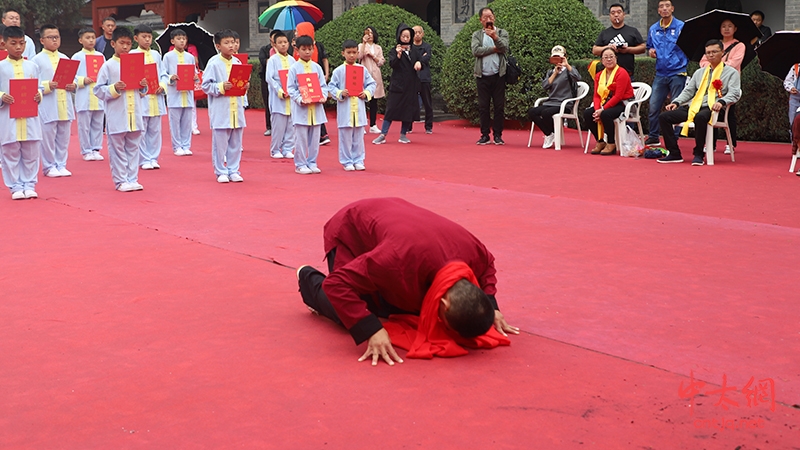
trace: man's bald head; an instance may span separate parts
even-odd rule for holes
[[[452,286],[446,293],[446,298],[444,302],[445,308],[443,315],[448,326],[465,338],[470,338],[480,336],[486,333],[493,324],[495,315],[493,305],[482,289],[465,279],[461,279]]]
[[[414,44],[418,45],[422,42],[424,35],[424,30],[420,25],[412,27],[414,31],[414,39],[413,37]]]

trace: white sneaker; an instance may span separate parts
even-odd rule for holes
[[[138,191],[143,190],[143,186],[137,182],[133,182],[129,183],[130,186],[133,191]]]
[[[82,156],[83,160],[86,161],[94,161],[94,152],[90,152],[83,155]]]
[[[306,166],[299,166],[301,167],[296,167],[295,173],[302,174],[304,175],[313,173],[311,169],[310,169]]]
[[[373,144],[376,145],[384,144],[386,141],[385,136],[382,134],[372,141]]]
[[[94,151],[93,150],[92,155],[95,161],[103,161],[104,159],[104,158],[99,151]]]
[[[355,170],[358,171],[363,171],[365,170],[365,166],[364,164],[356,163],[354,166]]]
[[[60,177],[62,176],[60,172],[56,167],[49,169],[46,175],[48,177],[53,178]]]
[[[157,161],[152,162],[151,164],[154,170],[155,169],[160,169],[160,166]]]
[[[317,168],[319,167],[315,165],[313,166],[309,166],[309,170],[310,169],[312,173],[316,174],[321,173],[321,169]]]
[[[141,167],[141,169],[146,170],[153,170],[154,168],[154,166],[150,163],[144,163]]]
[[[546,136],[545,136],[542,148],[545,149],[551,148],[554,144],[555,139],[555,135],[556,134],[552,133]]]
[[[728,155],[731,154],[731,149],[730,145],[726,145],[725,147],[724,154]]]
[[[239,174],[231,174],[229,178],[231,182],[242,182],[244,181],[243,177]]]
[[[177,156],[184,156],[185,154],[183,149],[177,149],[174,151],[174,155]]]
[[[65,168],[58,169],[59,172],[62,177],[68,177],[72,175],[73,174],[69,171],[64,167]]]
[[[379,134],[381,133],[381,129],[379,129],[376,125],[369,128],[369,133],[374,134]]]
[[[38,198],[38,195],[36,191],[32,190],[24,190],[24,197],[27,199]]]
[[[289,152],[285,154],[282,156],[286,159],[293,159],[294,155],[292,152]]]
[[[399,137],[398,142],[404,144],[408,144],[412,141],[405,136],[400,136],[400,139]]]
[[[185,156],[189,156],[193,155],[192,151],[189,149],[183,149],[183,152]]]
[[[200,130],[195,128],[195,129],[192,130],[192,134],[194,135],[198,135],[200,134]]]
[[[217,182],[220,183],[228,183],[230,180],[228,176],[223,174],[224,175],[219,175],[217,178]]]
[[[270,156],[275,159],[282,159],[285,157],[280,153],[273,153],[275,154],[271,154]]]
[[[26,197],[23,191],[16,191],[11,194],[12,201],[13,200],[18,200],[25,199]]]
[[[355,171],[355,169],[354,165],[350,164],[346,164],[348,165],[344,165],[343,168],[346,171]]]
[[[116,189],[121,192],[130,192],[136,189],[134,187],[131,183],[126,182],[122,182]]]

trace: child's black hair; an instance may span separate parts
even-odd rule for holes
[[[232,30],[228,29],[224,29],[219,31],[214,34],[214,40],[215,44],[219,45],[223,39],[228,38],[236,38],[234,33]]]
[[[356,48],[358,47],[358,43],[356,41],[352,40],[345,40],[342,44],[342,50],[344,50],[350,48]]]

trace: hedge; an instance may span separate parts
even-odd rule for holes
[[[540,81],[551,66],[548,61],[552,47],[556,45],[564,45],[571,60],[591,57],[591,49],[597,37],[604,27],[590,11],[578,0],[497,0],[488,4],[495,14],[497,26],[508,31],[510,36],[510,48],[523,70],[523,75],[519,83],[508,87],[506,95],[506,118],[523,120],[535,98],[545,96]],[[482,27],[477,14],[468,20],[450,46],[444,61],[441,92],[450,111],[473,122],[478,123],[477,91],[473,70],[475,60],[471,52],[471,34]]]

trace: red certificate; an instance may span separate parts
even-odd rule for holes
[[[105,59],[103,55],[86,55],[86,66],[87,76],[96,82],[97,80],[97,76],[101,67],[105,63]]]
[[[199,71],[197,74],[198,79],[194,85],[194,96],[195,100],[202,100],[207,98],[206,93],[202,90],[203,72]]]
[[[244,66],[244,64],[248,64],[249,58],[249,54],[247,53],[236,53],[232,56],[235,56]]]
[[[144,77],[144,53],[128,53],[120,55],[120,80],[126,84],[126,89],[140,89],[141,87],[140,83]]]
[[[8,55],[8,54],[7,50],[0,50],[0,61],[4,60]]]
[[[304,102],[320,102],[323,98],[320,82],[317,73],[301,73],[297,75],[298,81],[298,89]]]
[[[363,80],[364,78],[364,66],[348,65],[345,68],[345,75],[346,81],[345,86],[350,96],[358,96],[363,92],[364,88]]]
[[[246,84],[249,82],[252,69],[252,65],[248,64],[233,64],[231,70],[228,81],[234,86],[225,92],[224,96],[241,96],[246,95],[247,92],[245,88]]]
[[[58,89],[65,89],[66,85],[74,83],[75,78],[80,62],[76,60],[67,59],[61,58],[58,64],[52,80],[58,84]]]
[[[194,90],[195,82],[194,83],[195,71],[195,65],[191,64],[179,64],[177,67],[177,73],[178,79],[176,82],[176,89],[180,91],[189,91]]]
[[[288,93],[287,87],[288,77],[288,69],[281,69],[277,72],[279,72],[279,76],[282,89],[285,95]]]
[[[144,77],[147,81],[147,90],[146,94],[155,94],[159,87],[158,67],[154,62],[150,64],[144,64]]]
[[[14,98],[14,102],[9,107],[9,112],[10,118],[19,118],[36,117],[38,114],[38,104],[33,100],[38,90],[38,79],[11,79],[9,82],[9,95]]]

